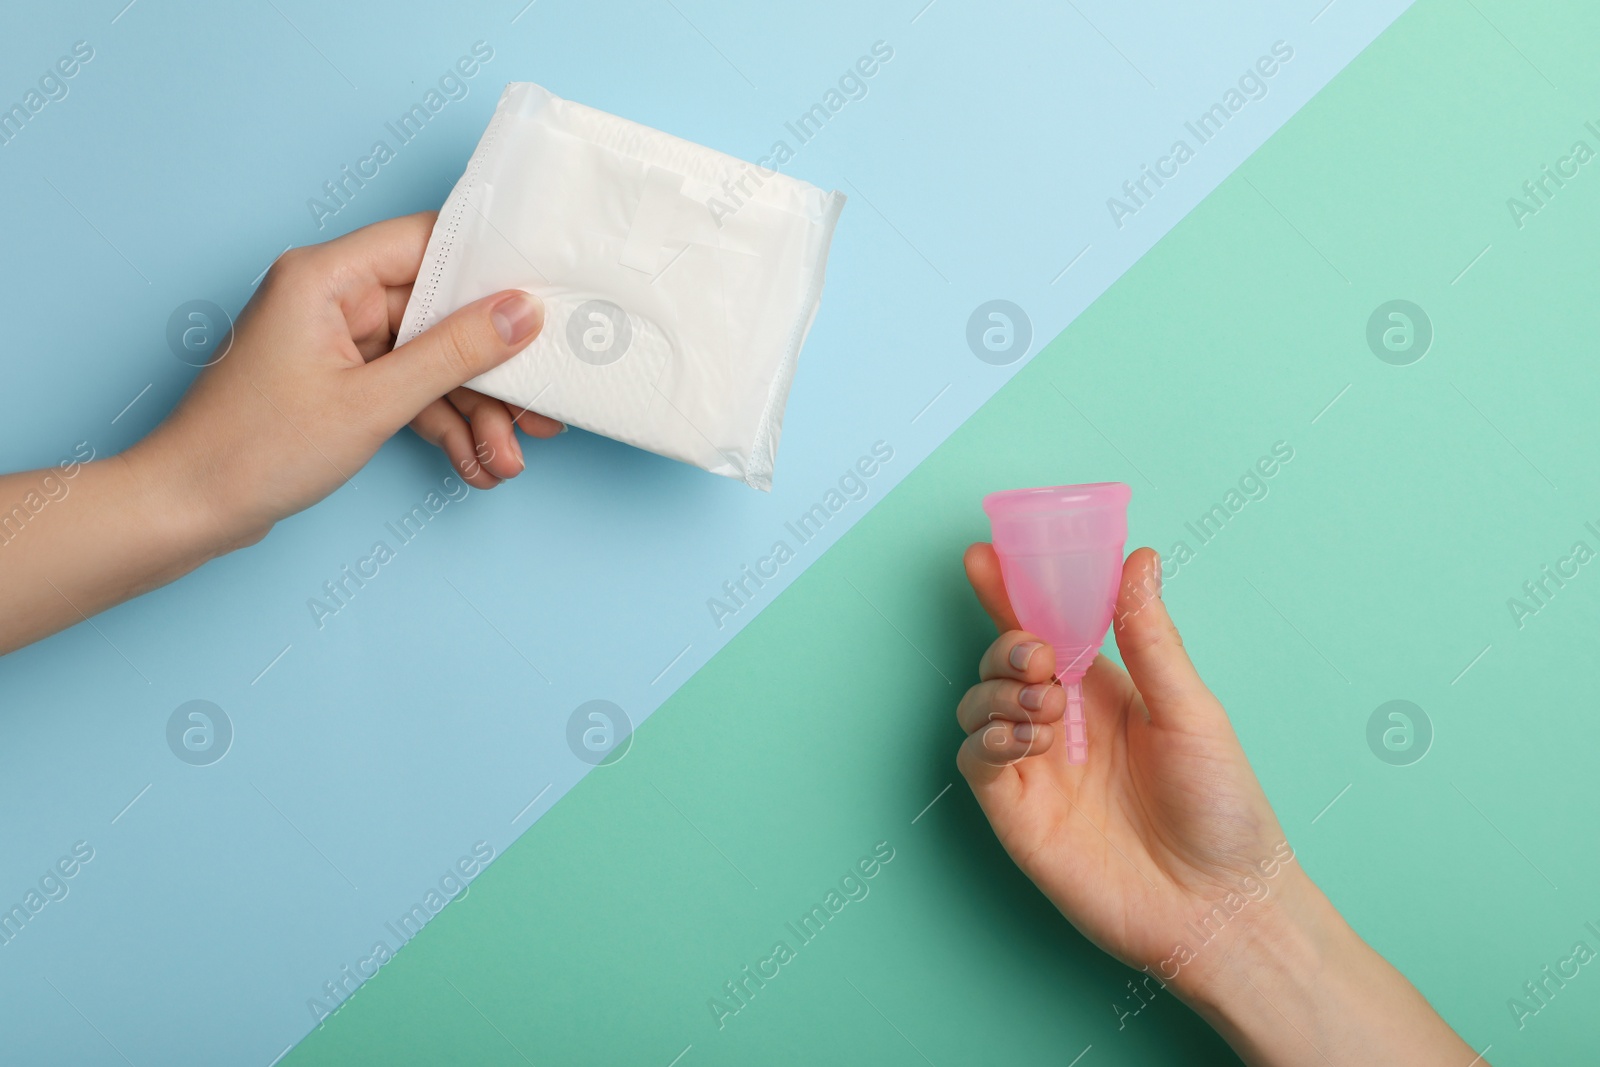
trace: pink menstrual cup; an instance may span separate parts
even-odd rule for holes
[[[1008,595],[1022,627],[1049,642],[1054,647],[1057,676],[1069,699],[1065,724],[1067,763],[1082,764],[1087,761],[1087,735],[1080,682],[1099,649],[1112,620],[1119,589],[1131,488],[1122,482],[1014,490],[987,495],[983,500]]]

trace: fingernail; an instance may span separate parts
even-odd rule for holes
[[[1026,669],[1033,653],[1043,645],[1038,642],[1025,642],[1014,647],[1009,654],[1009,662],[1013,668],[1020,671]]]
[[[568,424],[563,423],[558,431],[558,435],[567,432],[570,428]]]
[[[1016,740],[1026,743],[1031,743],[1035,738],[1037,729],[1034,723],[1022,723],[1016,725],[1013,732]]]
[[[512,440],[513,451],[519,465],[519,470],[524,470],[526,466],[522,448],[513,431]]]
[[[491,311],[491,320],[497,333],[505,344],[514,345],[527,339],[535,333],[542,319],[542,303],[531,294],[517,292],[507,296],[494,305]]]
[[[1025,709],[1031,711],[1039,711],[1043,709],[1046,697],[1052,685],[1041,683],[1025,686],[1020,692],[1018,698],[1019,704]]]

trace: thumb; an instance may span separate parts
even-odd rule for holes
[[[367,365],[363,372],[381,379],[379,394],[386,398],[392,423],[400,427],[412,420],[428,404],[505,361],[523,349],[539,334],[544,322],[544,306],[538,298],[520,290],[507,290],[468,304],[393,351]]]
[[[1160,557],[1150,548],[1139,548],[1125,560],[1116,609],[1115,637],[1125,668],[1156,723],[1181,727],[1200,724],[1222,713],[1220,705],[1198,675],[1161,597]]]

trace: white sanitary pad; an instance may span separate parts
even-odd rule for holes
[[[435,225],[397,342],[404,343],[461,306],[505,288],[523,288],[544,300],[547,320],[539,337],[510,361],[467,383],[477,390],[585,429],[769,490],[782,419],[797,357],[819,304],[827,254],[843,196],[554,95],[532,83],[511,83]]]

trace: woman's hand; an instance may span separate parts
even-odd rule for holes
[[[1125,562],[1115,632],[1128,672],[1099,655],[1082,681],[1089,742],[1087,765],[1069,766],[1059,734],[1066,694],[1054,680],[1054,649],[1018,627],[992,546],[979,543],[966,553],[967,574],[982,604],[1002,633],[980,661],[980,680],[959,703],[958,718],[969,734],[957,761],[1005,848],[1022,869],[1078,928],[1105,951],[1176,986],[1196,982],[1228,952],[1226,946],[1275,907],[1273,892],[1300,875],[1288,843],[1219,702],[1198,677],[1159,596],[1159,559],[1148,548],[1137,551]],[[1194,930],[1208,920],[1218,936],[1209,945],[1198,945]],[[1232,894],[1237,906],[1224,923],[1212,911]],[[1178,946],[1187,946],[1194,958],[1184,960]]]
[[[980,660],[980,680],[961,700],[957,718],[968,733],[957,762],[1007,853],[1074,926],[1101,948],[1170,989],[1208,1019],[1249,1062],[1268,1064],[1447,1064],[1465,1067],[1474,1056],[1409,983],[1357,937],[1300,867],[1221,705],[1197,675],[1160,597],[1159,558],[1150,549],[1138,549],[1125,562],[1113,629],[1127,672],[1100,655],[1082,681],[1088,736],[1088,763],[1069,766],[1059,733],[1066,703],[1050,645],[1019,629],[992,546],[978,543],[965,553],[966,574],[1001,634]]]
[[[125,456],[153,482],[174,482],[210,504],[211,517],[230,544],[259,539],[275,521],[314,504],[349,480],[396,431],[409,423],[420,436],[442,448],[463,480],[485,490],[521,472],[524,464],[514,425],[535,437],[550,437],[564,429],[558,422],[461,387],[464,382],[510,358],[533,340],[543,324],[542,304],[518,290],[504,291],[464,307],[399,349],[391,350],[433,226],[433,212],[380,222],[324,244],[290,250],[280,257],[240,316],[225,356],[203,371],[173,415]]]
[[[394,433],[407,425],[443,449],[464,481],[485,490],[524,469],[514,426],[538,438],[561,432],[561,424],[463,388],[464,383],[525,349],[543,326],[543,307],[536,299],[514,289],[468,304],[397,350],[390,351],[431,233],[431,213],[377,223],[322,245],[293,250],[281,256],[241,315],[220,359],[202,372],[175,412],[149,436],[119,456],[0,477],[0,654],[18,648],[186,573],[215,556],[262,539],[276,521],[314,504],[348,481]]]

